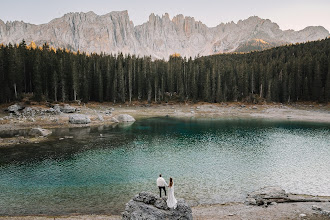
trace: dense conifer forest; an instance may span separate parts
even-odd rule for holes
[[[168,61],[162,60],[153,60],[149,57],[137,57],[133,55],[122,55],[89,54],[59,49],[50,48],[46,43],[41,48],[32,43],[28,45],[23,41],[18,45],[0,45],[0,103],[6,103],[20,100],[27,94],[33,95],[33,99],[37,101],[67,101],[80,100],[84,102],[92,101],[121,103],[135,101],[161,102],[174,101],[205,101],[210,103],[232,101],[257,102],[261,100],[287,103],[288,102],[305,101],[330,102],[330,37],[328,39],[300,44],[283,46],[259,52],[253,52],[241,54],[223,54],[204,57],[190,58],[183,58],[176,54],[170,57]]]

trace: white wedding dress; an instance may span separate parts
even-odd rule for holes
[[[173,187],[169,187],[169,196],[168,194],[167,204],[169,208],[174,208],[174,210],[177,206],[177,201],[175,197],[174,196],[174,182],[172,186]]]

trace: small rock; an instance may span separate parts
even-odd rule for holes
[[[59,138],[59,140],[64,140],[64,138]]]
[[[300,214],[299,216],[300,218],[304,218],[308,215],[304,214]]]
[[[76,108],[71,106],[67,104],[66,104],[61,108],[61,112],[66,113],[74,113],[76,110]]]
[[[31,117],[27,119],[29,122],[35,122],[35,119]]]
[[[191,114],[195,114],[195,112],[193,111],[191,111]]]
[[[111,122],[118,123],[120,122],[116,119],[118,118],[112,117],[110,120],[111,120]]]
[[[322,211],[322,208],[316,205],[312,205],[312,210],[321,211]]]
[[[259,109],[255,106],[253,106],[252,109],[257,110],[255,109]]]
[[[91,122],[90,118],[86,115],[80,114],[74,114],[76,115],[71,115],[69,118],[69,122],[73,124],[87,124],[91,123]]]
[[[104,120],[103,116],[102,115],[98,115],[97,120],[98,118],[98,120],[103,122]]]
[[[23,109],[24,107],[18,104],[14,104],[14,105],[9,106],[7,110],[12,113],[14,113],[18,112],[18,111]]]
[[[29,136],[44,136],[42,137],[48,136],[53,133],[52,132],[52,131],[46,129],[38,128],[32,128],[29,133]]]

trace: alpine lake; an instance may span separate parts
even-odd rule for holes
[[[47,142],[25,145],[20,145],[0,148],[0,216],[13,215],[49,215],[86,214],[120,214],[124,209],[127,202],[136,194],[142,191],[159,192],[155,182],[160,172],[167,182],[173,176],[176,197],[185,199],[190,205],[209,204],[244,201],[246,194],[265,186],[280,186],[288,192],[316,195],[330,195],[330,123],[321,123],[282,121],[274,121],[261,119],[179,119],[168,117],[161,117],[137,120],[134,124],[121,124],[111,126],[55,129]],[[60,140],[64,135],[69,137]]]

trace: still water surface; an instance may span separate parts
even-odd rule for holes
[[[160,118],[138,120],[134,124],[125,126],[73,129],[58,129],[53,132],[52,141],[39,144],[0,148],[0,215],[29,215],[42,214],[55,215],[80,213],[85,214],[119,214],[124,208],[125,203],[137,193],[143,191],[158,193],[155,181],[160,172],[168,182],[170,176],[174,178],[176,197],[185,198],[191,205],[237,201],[243,201],[247,193],[265,186],[279,186],[292,193],[303,193],[317,195],[330,195],[330,124],[321,124],[284,121],[248,120],[208,120]],[[58,137],[73,136],[73,138],[59,141]]]

